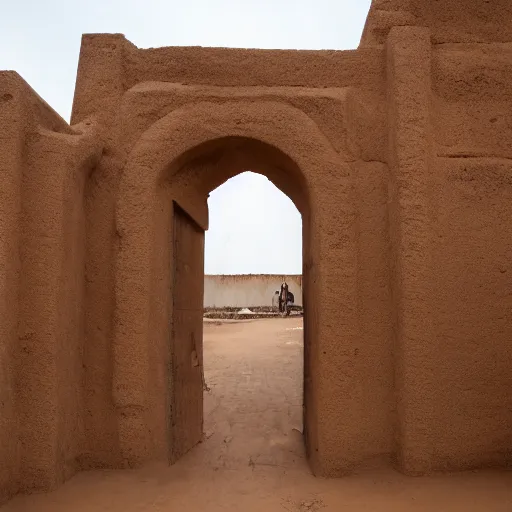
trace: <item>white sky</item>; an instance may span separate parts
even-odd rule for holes
[[[358,45],[371,0],[43,0],[5,0],[0,17],[0,69],[14,69],[58,112],[68,121],[70,117],[80,44],[81,33],[121,32],[138,47],[183,46],[207,46],[300,49],[353,49]],[[302,259],[301,217],[289,199],[279,191],[264,177],[249,172],[234,178],[212,193],[210,199],[210,229],[206,237],[205,273],[301,273]]]

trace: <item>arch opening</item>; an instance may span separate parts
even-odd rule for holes
[[[248,169],[264,174],[295,203],[302,216],[303,240],[304,356],[304,438],[308,459],[315,474],[329,474],[334,460],[326,431],[344,418],[340,417],[327,424],[319,421],[319,411],[328,406],[327,400],[332,393],[322,371],[326,359],[333,350],[336,326],[320,322],[322,303],[332,310],[333,291],[324,286],[332,272],[343,274],[345,286],[336,300],[344,305],[355,295],[355,241],[352,230],[353,200],[350,184],[351,170],[311,118],[296,108],[274,101],[243,102],[228,101],[195,103],[173,111],[153,124],[142,134],[130,153],[121,177],[116,205],[115,310],[114,320],[112,397],[116,415],[120,457],[124,465],[133,466],[149,460],[161,459],[166,451],[171,462],[187,449],[176,450],[172,412],[175,384],[170,365],[173,320],[179,317],[174,310],[174,264],[176,260],[176,209],[181,209],[197,232],[186,239],[195,245],[181,261],[197,279],[197,287],[184,285],[184,292],[178,295],[183,302],[196,300],[192,307],[181,307],[181,319],[194,316],[193,325],[202,326],[203,306],[200,299],[204,284],[202,271],[191,272],[192,267],[203,269],[204,232],[208,227],[208,194],[227,179]],[[348,307],[344,317],[345,337],[355,337],[356,319],[354,308]],[[191,352],[203,353],[193,348],[202,339],[201,332],[194,332],[186,339]],[[333,225],[341,231],[344,243],[332,247]]]
[[[203,438],[203,411],[211,410],[211,390],[204,372],[205,367],[203,338],[206,332],[208,354],[214,358],[213,343],[218,335],[212,332],[211,325],[203,323],[205,274],[204,269],[204,228],[208,227],[207,215],[209,194],[234,177],[250,171],[264,176],[294,203],[302,218],[302,271],[299,278],[290,272],[272,276],[270,287],[280,290],[282,281],[297,278],[302,286],[289,318],[285,302],[282,314],[267,308],[267,314],[278,317],[277,323],[262,324],[269,350],[283,353],[279,343],[289,350],[295,350],[291,360],[304,359],[298,368],[289,368],[295,383],[286,382],[292,395],[300,397],[299,412],[296,404],[286,403],[286,392],[281,398],[281,405],[294,423],[293,433],[288,439],[296,443],[308,413],[305,400],[309,346],[308,304],[314,303],[308,286],[307,263],[309,259],[309,205],[306,181],[297,164],[279,149],[256,139],[241,137],[225,137],[204,143],[181,155],[167,167],[161,178],[161,186],[168,203],[173,204],[171,232],[171,317],[172,325],[171,348],[171,404],[170,461],[175,462]],[[281,432],[284,436],[293,432],[283,432],[291,424],[283,425],[282,411],[270,413],[271,421],[279,423],[281,428],[273,431],[275,437]],[[240,370],[225,373],[219,377],[246,379],[249,386],[258,386],[258,376],[251,385],[249,377]],[[269,401],[269,407],[276,407],[276,396],[269,387],[259,403]],[[252,370],[265,372],[264,364],[272,372],[276,368],[261,357]],[[232,362],[236,365],[258,347],[247,345],[245,354],[233,355]],[[261,446],[255,438],[250,444],[239,438],[242,453],[251,446],[257,451]],[[231,393],[231,400],[244,400],[258,389],[249,389],[247,394]],[[248,336],[247,332],[237,334],[249,344],[257,343],[254,334]],[[223,428],[210,417],[206,435],[212,435],[212,428]],[[235,407],[233,421],[245,406],[239,402],[231,405]],[[296,370],[304,375],[300,389],[296,389]],[[235,304],[241,309],[264,304]],[[289,340],[278,339],[280,330]],[[272,305],[272,293],[268,297],[268,306]],[[210,376],[215,369],[209,366]],[[206,404],[203,410],[203,400],[206,396]],[[252,425],[254,433],[258,425]],[[192,367],[186,364],[191,359]]]
[[[276,147],[266,142],[253,138],[234,136],[212,139],[183,153],[173,161],[162,175],[161,179],[174,187],[175,200],[185,200],[186,193],[193,190],[199,195],[208,194],[231,178],[248,170],[265,176],[280,190],[289,197],[303,216],[308,216],[308,189],[305,178],[298,165],[292,158]]]

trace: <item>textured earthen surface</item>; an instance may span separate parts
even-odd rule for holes
[[[315,478],[308,469],[301,433],[302,398],[302,339],[301,318],[281,318],[272,320],[204,322],[204,368],[206,385],[204,415],[204,441],[175,464],[155,463],[131,471],[107,470],[83,472],[53,492],[15,497],[1,512],[124,512],[189,510],[196,512],[341,512],[433,512],[439,510],[454,512],[510,512],[512,508],[512,472],[493,470],[471,471],[448,475],[435,474],[421,478],[410,478],[380,464],[375,464],[342,479]]]
[[[201,427],[200,402],[202,271],[203,233],[208,226],[207,194],[231,177],[248,169],[265,175],[294,201],[303,218],[304,364],[304,437],[309,464],[316,475],[342,476],[376,461],[393,464],[407,475],[487,466],[506,467],[512,463],[512,386],[510,241],[512,42],[510,2],[468,0],[374,0],[359,50],[318,52],[185,48],[138,49],[118,33],[83,36],[71,126],[58,117],[15,72],[0,72],[0,345],[0,501],[20,492],[53,489],[73,474],[83,469],[133,467],[152,460],[173,460],[192,444],[178,446],[177,403],[190,433]],[[188,346],[178,363],[188,385],[179,384],[175,366],[177,324]],[[183,211],[195,229],[180,236],[175,228],[175,211]]]

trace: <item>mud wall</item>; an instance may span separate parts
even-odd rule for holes
[[[245,307],[259,307],[263,306],[268,307],[272,306],[272,298],[276,290],[279,291],[283,280],[287,282],[290,292],[294,294],[295,302],[296,305],[302,305],[302,276],[298,275],[283,276],[279,275],[205,275],[204,284],[204,308]]]
[[[509,305],[507,268],[504,255],[510,252],[507,215],[508,210],[510,138],[507,121],[510,93],[504,77],[509,75],[510,47],[499,44],[478,48],[473,45],[432,46],[429,29],[409,27],[398,29],[391,29],[387,44],[390,75],[390,135],[393,146],[390,188],[390,226],[393,260],[392,274],[393,306],[397,354],[395,373],[398,395],[397,408],[399,444],[398,457],[407,473],[422,473],[434,470],[510,464],[508,432],[512,425],[509,399],[511,354],[506,340],[510,329],[503,325]]]
[[[85,126],[73,130],[44,103],[14,72],[1,72],[0,77],[2,96],[0,111],[8,136],[2,139],[2,163],[6,165],[2,190],[6,197],[2,204],[10,208],[0,219],[3,247],[9,251],[4,257],[2,268],[2,325],[11,327],[2,333],[2,404],[0,436],[0,499],[21,491],[45,490],[53,488],[75,473],[80,468],[79,459],[83,449],[83,377],[85,254],[84,184],[92,167],[99,158],[98,145]]]
[[[442,434],[433,442],[435,466],[449,470],[461,467],[510,465],[510,433],[512,425],[512,399],[510,395],[512,354],[509,348],[510,341],[511,281],[510,257],[512,246],[507,225],[511,214],[510,200],[512,192],[512,167],[507,159],[465,158],[449,158],[439,162],[440,178],[444,191],[438,202],[439,214],[437,225],[438,242],[434,253],[439,267],[434,277],[436,306],[435,349],[442,354],[435,372],[438,404],[447,404],[436,407],[432,425]],[[444,407],[449,407],[452,412],[446,416]]]
[[[512,417],[510,250],[512,46],[507,23],[510,6],[500,1],[483,14],[477,1],[374,1],[360,49],[348,52],[299,52],[186,48],[138,49],[119,34],[83,37],[71,127],[56,115],[14,72],[0,72],[1,171],[0,204],[0,501],[16,493],[53,488],[79,469],[133,466],[178,453],[170,406],[177,388],[169,363],[172,345],[174,243],[173,204],[179,205],[199,227],[197,241],[208,226],[207,193],[244,169],[258,169],[291,198],[303,216],[305,338],[305,441],[312,469],[317,475],[340,476],[378,461],[392,462],[406,474],[423,474],[438,470],[510,465]],[[185,283],[180,312],[196,306],[202,286]],[[200,244],[195,244],[185,269],[202,258]],[[193,331],[201,321],[183,322]]]
[[[433,2],[425,0],[373,0],[362,38],[360,47],[366,47],[378,46],[384,43],[392,27],[397,26],[408,26],[429,27],[433,44],[458,43],[478,43],[482,44],[510,42],[510,32],[512,28],[512,6],[508,0],[495,0],[491,3],[485,0],[437,0]]]
[[[512,169],[510,162],[512,151],[511,107],[512,89],[509,79],[512,69],[512,45],[488,45],[483,49],[468,45],[463,53],[457,48],[441,48],[433,53],[434,126],[437,151],[435,185],[437,193],[434,203],[436,210],[435,224],[436,242],[433,255],[437,267],[433,277],[436,351],[441,353],[436,370],[438,401],[453,411],[450,415],[444,414],[444,407],[436,407],[433,426],[442,432],[434,444],[435,466],[446,469],[479,465],[510,465],[510,434],[512,426],[512,399],[509,391],[512,384],[510,339],[511,281],[510,256],[512,248],[510,234]]]
[[[1,334],[0,367],[0,461],[0,500],[3,501],[19,490],[19,437],[18,430],[19,420],[17,412],[17,381],[16,360],[18,353],[18,336],[17,327],[20,307],[18,299],[21,264],[18,256],[20,239],[21,186],[23,167],[23,124],[25,120],[22,108],[23,103],[14,99],[18,89],[17,76],[3,72],[0,76],[2,90],[0,108],[0,119],[4,135],[0,140],[2,186],[0,188],[0,231],[2,243],[0,245],[0,270],[1,274],[0,301]],[[18,122],[12,121],[20,118]]]

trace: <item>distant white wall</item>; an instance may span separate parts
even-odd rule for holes
[[[278,275],[205,275],[204,290],[204,307],[245,307],[272,306],[272,296],[279,290],[284,279],[287,282],[290,292],[294,294],[295,304],[302,306],[302,275],[296,275],[286,276]]]

